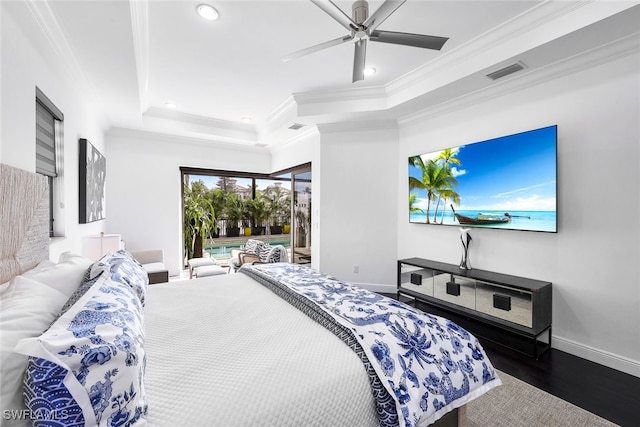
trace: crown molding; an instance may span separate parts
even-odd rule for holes
[[[343,90],[334,90],[318,91],[299,93],[294,93],[293,98],[298,107],[298,113],[300,117],[308,116],[367,111],[383,110],[388,108],[386,89],[382,86],[353,88]]]
[[[248,145],[239,144],[236,142],[230,142],[223,139],[216,139],[200,138],[196,136],[186,136],[183,134],[175,135],[167,133],[126,128],[118,127],[113,127],[106,134],[107,140],[112,137],[123,138],[131,138],[136,140],[157,141],[165,143],[177,144],[183,146],[185,145],[212,148],[220,148],[234,151],[249,152],[269,152],[267,148],[261,147],[254,144]]]
[[[230,142],[242,143],[248,145],[252,145],[258,142],[257,135],[256,126],[248,124],[232,122],[218,119],[200,116],[153,107],[143,113],[143,122],[155,122],[170,128],[169,131],[181,131],[205,139],[212,139]]]
[[[628,2],[595,2],[591,0],[569,1],[551,1],[547,0],[496,27],[489,30],[455,49],[445,53],[438,58],[387,85],[390,106],[392,107],[413,98],[418,94],[426,93],[508,59],[557,39],[624,10],[632,5]]]
[[[354,114],[360,117],[364,114],[388,112],[387,117],[394,115],[392,109],[410,101],[503,62],[620,12],[633,6],[634,2],[601,2],[590,0],[568,1],[553,1],[547,0],[456,48],[441,55],[436,59],[384,86],[357,88],[341,90],[295,93],[291,96],[297,107],[298,116],[304,121],[306,117],[316,121],[336,119],[340,114]]]
[[[61,26],[47,1],[29,0],[24,1],[42,32],[54,50],[59,59],[59,63],[68,70],[74,85],[72,85],[88,104],[101,105],[100,99],[87,76],[87,75],[70,43],[67,35]]]
[[[419,122],[468,107],[517,92],[585,70],[632,55],[640,53],[640,31],[626,37],[569,57],[548,65],[519,74],[515,74],[511,77],[483,88],[429,108],[401,117],[398,121],[401,126],[410,126]]]
[[[399,128],[398,121],[394,119],[388,119],[386,120],[372,120],[352,121],[318,124],[317,127],[320,134],[351,132],[363,132],[393,130],[398,130]]]
[[[290,96],[273,110],[265,120],[263,125],[258,128],[258,142],[267,145],[272,145],[282,139],[287,139],[290,135],[291,130],[287,128],[296,122],[299,122],[297,112],[297,105],[292,95]],[[307,122],[302,124],[308,125]]]
[[[317,126],[311,126],[304,130],[297,131],[292,135],[287,138],[279,139],[267,145],[270,151],[273,152],[284,149],[291,146],[305,141],[315,136],[319,135],[319,131]]]
[[[148,0],[130,0],[130,6],[133,42],[137,76],[140,114],[144,113],[150,106],[148,90],[149,92],[149,31],[148,8]]]
[[[290,95],[280,104],[265,117],[265,122],[268,123],[280,121],[282,117],[288,115],[293,111],[295,112],[297,108],[297,104],[295,100],[293,95]]]

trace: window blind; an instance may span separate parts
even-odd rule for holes
[[[36,172],[45,175],[52,177],[57,177],[56,162],[56,122],[64,119],[62,112],[58,109],[40,89],[36,86]]]
[[[53,177],[57,176],[56,165],[55,138],[55,118],[51,112],[37,100],[36,105],[36,172],[45,175]]]

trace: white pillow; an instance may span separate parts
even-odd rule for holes
[[[31,270],[22,274],[24,276],[54,288],[69,297],[70,297],[79,286],[87,269],[92,265],[93,261],[79,255],[66,252],[60,255],[58,264],[52,263],[44,267]]]
[[[10,298],[13,290],[14,282],[12,279],[11,281],[3,283],[0,287],[0,301],[5,299]],[[45,260],[40,262],[37,266],[32,269],[22,274],[28,276],[44,270],[50,268],[55,265],[54,263],[49,260]]]
[[[1,410],[17,410],[26,409],[23,400],[22,393],[23,389],[22,382],[27,363],[27,356],[13,352],[18,340],[40,336],[59,315],[62,308],[68,297],[54,288],[47,286],[23,276],[16,276],[11,282],[13,290],[10,298],[0,300],[0,367],[1,371],[0,400],[2,404]]]

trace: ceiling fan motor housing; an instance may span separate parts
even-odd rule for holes
[[[368,2],[363,0],[358,0],[353,3],[352,8],[352,18],[354,22],[361,25],[368,17],[369,13]]]

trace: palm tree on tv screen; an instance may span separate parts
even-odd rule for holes
[[[424,213],[424,210],[416,206],[417,200],[417,193],[410,193],[409,196],[409,210],[410,214],[417,213]]]
[[[455,184],[457,184],[457,180],[455,180],[451,166],[452,165],[461,165],[460,159],[456,156],[458,151],[451,148],[446,148],[440,152],[439,156],[436,158],[436,162],[442,161],[444,167],[451,175]],[[433,222],[437,222],[437,215],[441,200],[444,198],[443,209],[440,224],[443,221],[446,208],[446,199],[455,196],[455,204],[459,203],[459,195],[451,188],[442,188],[437,190],[438,197]],[[448,197],[444,197],[446,193]]]
[[[409,184],[411,189],[421,189],[426,190],[427,198],[426,223],[430,223],[430,213],[431,201],[435,199],[439,191],[448,190],[452,190],[455,185],[457,185],[457,180],[453,176],[450,169],[441,162],[437,162],[436,160],[430,159],[425,162],[420,156],[414,156],[409,159],[412,164],[420,169],[421,173],[421,180],[414,177],[409,177]]]
[[[442,197],[443,203],[443,207],[442,211],[439,224],[443,224],[447,203],[450,200],[457,205],[460,203],[460,195],[452,189],[444,189],[439,191],[439,197]],[[435,216],[434,221],[435,223]]]

